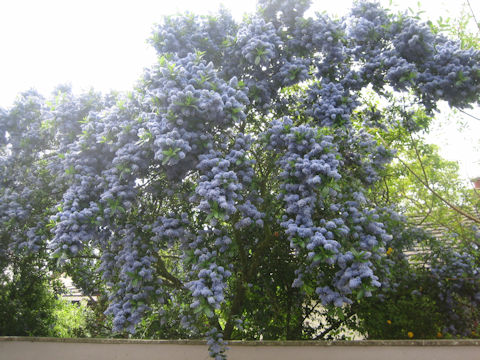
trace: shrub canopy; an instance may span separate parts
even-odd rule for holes
[[[223,339],[248,337],[299,338],[318,336],[318,328],[305,322],[322,304],[334,315],[367,299],[380,289],[395,289],[399,282],[392,272],[398,264],[407,265],[402,249],[424,236],[408,229],[394,208],[375,203],[371,193],[394,154],[383,139],[400,128],[412,133],[425,129],[440,100],[460,109],[478,102],[480,91],[480,53],[461,49],[458,43],[431,31],[426,24],[404,14],[393,14],[374,3],[359,1],[348,16],[336,20],[322,13],[310,18],[303,17],[310,1],[261,0],[257,11],[238,24],[224,9],[214,16],[183,15],[166,17],[154,31],[151,42],[158,52],[158,63],[146,71],[134,90],[126,94],[101,95],[92,92],[75,97],[68,88],[60,87],[52,99],[46,100],[35,92],[25,92],[11,108],[0,112],[0,235],[5,248],[47,253],[59,260],[86,294],[106,292],[115,330],[132,332],[154,313],[170,326],[183,325],[186,337],[208,333],[211,356],[224,357]],[[475,260],[453,251],[453,265],[476,277]],[[475,288],[469,299],[476,306]]]

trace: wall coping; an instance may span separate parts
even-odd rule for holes
[[[480,340],[472,339],[441,339],[437,340],[356,340],[314,341],[310,340],[298,341],[244,341],[234,340],[228,341],[228,346],[324,346],[404,346],[480,346]],[[30,337],[0,336],[0,342],[5,341],[46,342],[69,343],[111,344],[125,344],[180,345],[207,345],[205,340],[155,340],[133,339],[95,338],[62,338],[40,337]]]

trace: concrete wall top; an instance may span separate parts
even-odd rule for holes
[[[228,341],[228,346],[363,346],[459,346],[480,346],[480,339],[439,339],[437,340],[354,340],[350,341],[346,340],[324,341],[317,340],[315,341],[304,340],[292,341],[246,341],[232,340]],[[39,342],[81,343],[112,344],[127,344],[188,345],[206,345],[206,340],[157,340],[135,339],[94,338],[62,338],[40,337],[23,337],[7,336],[5,337],[0,337],[0,341],[16,341]]]
[[[459,359],[464,360],[480,360],[480,340],[407,340],[387,341],[229,341],[227,353],[228,360],[367,360],[424,360],[428,359],[443,360]],[[21,337],[0,337],[0,360],[54,360],[58,359],[77,360],[127,360],[138,359],[161,360],[212,360],[208,354],[208,347],[205,341],[197,340],[169,340],[87,339],[72,339]]]

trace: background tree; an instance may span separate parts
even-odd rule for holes
[[[66,185],[57,175],[56,170],[61,160],[60,152],[65,150],[65,146],[76,138],[81,129],[81,121],[89,111],[98,107],[99,95],[92,93],[83,95],[79,98],[74,98],[69,88],[61,86],[56,91],[52,98],[47,100],[33,90],[20,95],[8,114],[2,113],[0,145],[0,247],[0,266],[2,299],[0,303],[4,321],[0,329],[3,335],[55,335],[61,326],[57,324],[57,313],[68,308],[55,299],[64,291],[57,282],[61,272],[65,270],[57,267],[57,261],[51,258],[47,245],[52,224],[49,217],[54,214]],[[69,269],[68,274],[77,280],[81,268]],[[82,286],[83,291],[88,294],[89,287]]]
[[[55,300],[54,294],[49,288],[49,279],[42,264],[41,260],[36,259],[32,256],[12,259],[7,273],[3,275],[0,284],[0,335],[21,336],[47,336],[51,335],[55,320],[54,316]]]
[[[397,149],[396,158],[387,168],[372,197],[377,204],[396,204],[398,211],[406,216],[410,226],[418,226],[433,234],[429,237],[416,235],[424,241],[413,240],[410,253],[416,252],[397,277],[399,285],[396,289],[381,297],[365,300],[356,315],[362,318],[359,330],[375,338],[391,337],[404,338],[409,331],[417,336],[424,337],[427,331],[430,337],[447,335],[452,332],[470,336],[478,335],[478,315],[471,306],[470,298],[478,295],[475,285],[478,280],[476,272],[470,274],[452,265],[449,273],[442,276],[429,270],[443,262],[458,263],[454,258],[461,254],[474,269],[478,263],[479,215],[478,208],[479,194],[458,175],[458,164],[441,159],[436,147],[426,143],[422,132],[413,132],[407,127],[393,132],[380,134],[379,138],[386,146]],[[462,48],[478,47],[478,27],[470,26],[474,19],[470,8],[466,4],[459,19],[440,18],[436,24],[428,22],[434,32],[458,39]],[[407,113],[406,108],[393,99],[387,107],[374,96],[369,100],[371,108],[399,119],[398,113]],[[432,121],[439,121],[418,109],[409,116],[428,131]],[[474,121],[471,111],[450,109],[452,119],[462,113]],[[456,287],[455,296],[451,297],[443,290]],[[436,118],[446,119],[445,114],[435,114]],[[454,315],[446,320],[441,313]],[[428,319],[421,320],[425,314],[429,314]],[[448,267],[442,264],[443,272]],[[453,314],[452,307],[456,308]]]

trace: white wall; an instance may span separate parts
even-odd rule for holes
[[[480,360],[480,341],[474,340],[408,341],[386,341],[314,342],[310,341],[276,342],[267,341],[263,342],[231,342],[228,356],[228,360],[312,360],[316,359],[335,360],[449,360]],[[96,359],[111,360],[143,359],[154,360],[209,360],[207,348],[204,341],[159,341],[137,340],[87,339],[61,339],[0,337],[0,360],[92,360]]]

